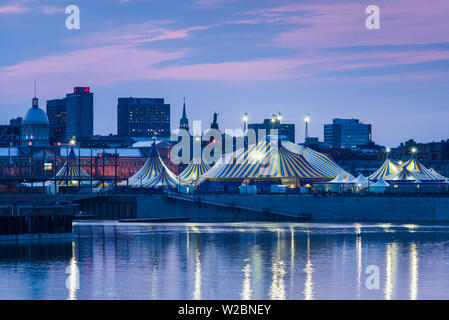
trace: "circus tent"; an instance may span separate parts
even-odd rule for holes
[[[213,167],[202,176],[200,183],[206,180],[213,181],[235,181],[236,183],[243,180],[264,181],[276,180],[289,185],[294,181],[325,181],[330,180],[335,177],[324,172],[316,166],[312,165],[303,155],[291,151],[285,146],[286,142],[280,142],[260,141],[259,143],[250,145],[235,152],[222,156]]]
[[[172,173],[168,168],[164,167],[160,173],[155,177],[148,181],[142,184],[142,187],[152,189],[175,189],[178,187],[179,183],[175,174]]]
[[[191,184],[197,181],[201,175],[202,175],[207,172],[210,168],[202,159],[192,159],[192,160],[188,165],[181,173],[178,177],[182,182],[186,183]]]
[[[445,181],[446,179],[446,177],[445,177],[440,174],[435,170],[432,168],[429,169],[429,170],[432,174],[433,175],[440,180]]]
[[[390,157],[390,154],[387,154],[387,156],[384,162],[380,168],[368,177],[368,180],[375,181],[379,180],[380,178],[384,178],[387,176],[398,173],[401,171],[401,165]]]
[[[301,155],[313,166],[319,170],[327,176],[337,177],[340,173],[343,177],[347,177],[350,174],[340,167],[329,155],[318,152],[310,148],[298,145],[289,141],[282,141],[282,146],[283,146],[290,151]]]
[[[163,170],[167,170],[170,171],[165,165],[160,157],[159,153],[157,149],[155,141],[153,141],[151,151],[150,149],[150,154],[146,162],[138,172],[128,179],[128,185],[131,187],[138,187],[146,185],[154,178],[158,176]]]
[[[406,182],[412,182],[429,180],[429,178],[417,171],[413,171],[406,169],[408,168],[403,167],[399,172],[395,173],[389,175],[384,178],[385,181]]]
[[[419,160],[416,153],[414,153],[410,159],[402,165],[402,168],[404,168],[416,175],[417,177],[423,181],[431,181],[433,182],[444,181],[444,177],[439,177],[433,173],[432,172],[431,170],[426,168]]]
[[[82,168],[75,154],[74,150],[72,145],[70,152],[66,161],[63,166],[56,175],[56,186],[74,186],[76,185],[86,183],[86,179],[90,177]]]

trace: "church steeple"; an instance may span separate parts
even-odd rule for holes
[[[188,131],[189,131],[189,126],[188,119],[186,115],[185,96],[184,98],[183,108],[183,112],[182,116],[180,120],[180,125],[179,129],[184,129]]]
[[[36,81],[35,79],[34,88],[34,98],[32,100],[32,107],[36,109],[37,107],[38,109],[38,98],[36,96]]]

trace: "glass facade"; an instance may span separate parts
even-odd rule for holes
[[[118,98],[117,119],[118,126],[117,131],[119,136],[126,137],[151,137],[155,136],[160,137],[170,137],[170,104],[166,104],[162,98]]]
[[[360,123],[359,119],[333,119],[333,124],[324,124],[324,142],[330,146],[337,148],[354,148],[361,145],[365,145],[369,144],[372,140],[371,131],[371,124]]]

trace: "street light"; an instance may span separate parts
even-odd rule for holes
[[[71,146],[74,146],[76,143],[76,139],[77,138],[73,137],[69,140],[71,141],[69,142]]]
[[[414,146],[411,150],[412,153],[416,153],[417,151],[417,150]]]
[[[247,128],[248,116],[246,112],[243,117],[242,118],[242,119],[244,123],[244,134],[247,130]]]
[[[305,127],[305,139],[307,139],[309,135],[308,132],[308,124],[310,121],[310,117],[311,116],[307,115],[304,117]]]
[[[390,153],[391,149],[389,148],[387,148],[386,151],[388,153]]]

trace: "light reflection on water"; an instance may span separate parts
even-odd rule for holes
[[[73,239],[48,241],[0,242],[0,299],[432,299],[449,299],[449,226],[398,225],[392,224],[324,224],[289,223],[171,224],[121,224],[114,222],[88,222],[75,224]],[[380,272],[380,288],[369,290],[365,285],[368,275],[364,272],[369,265],[376,265]]]

